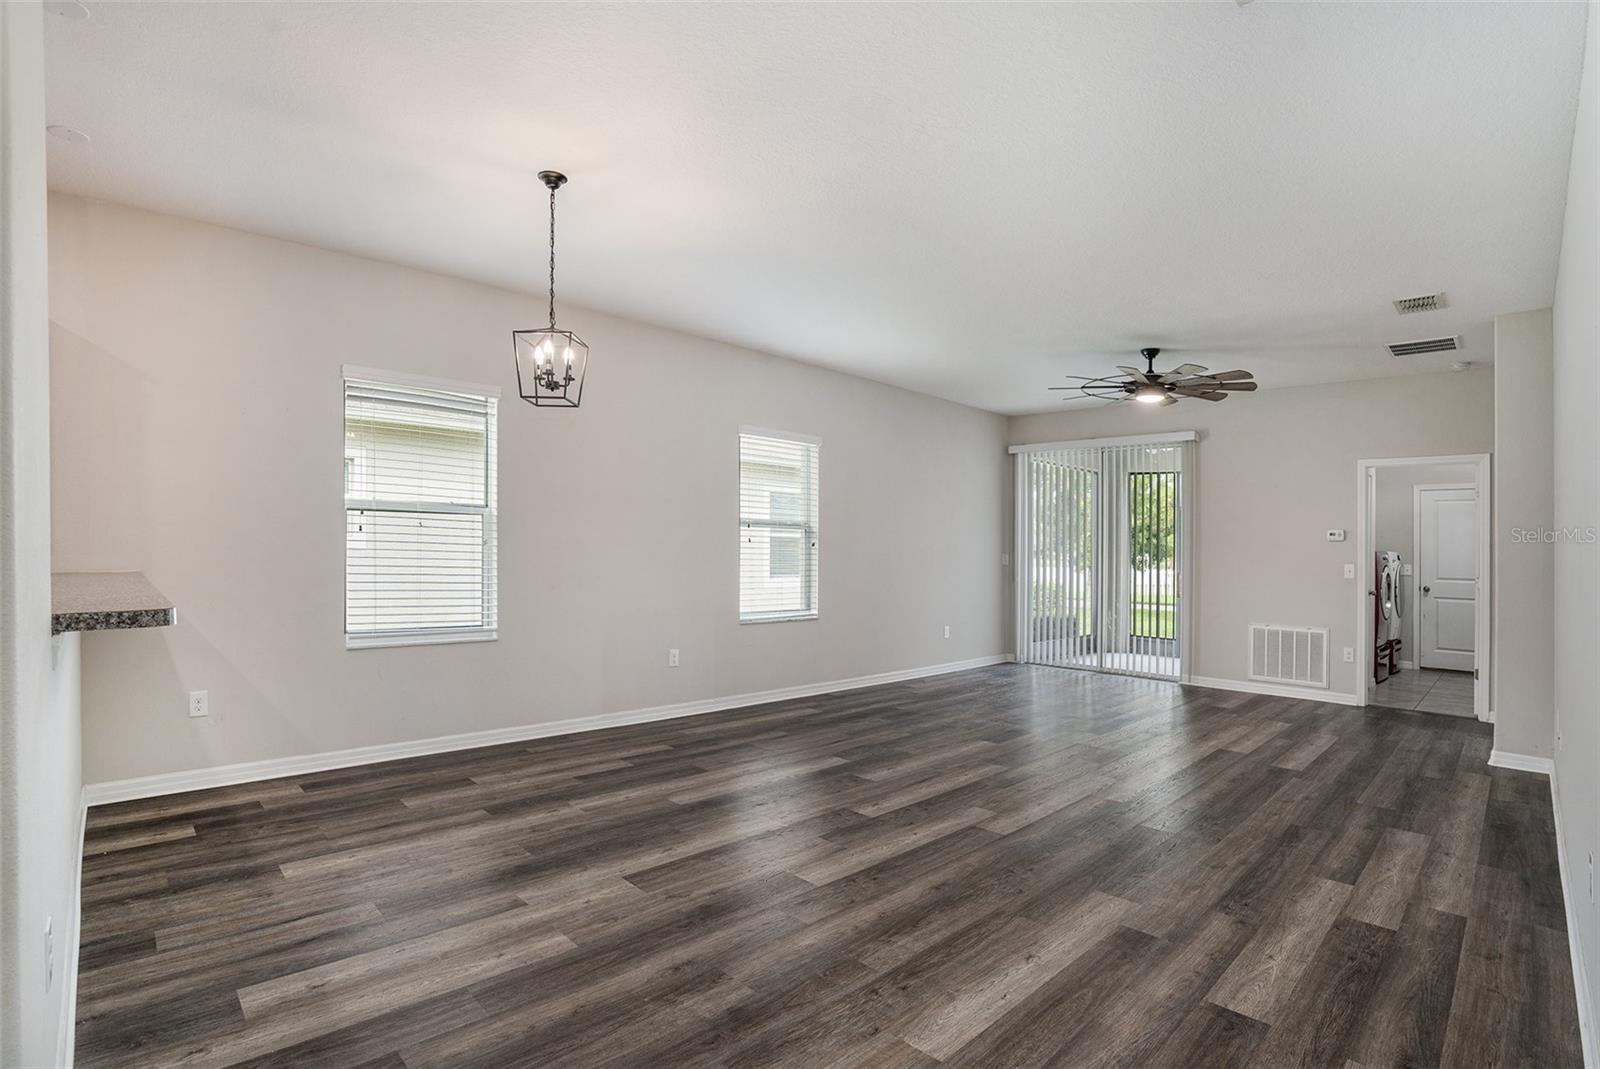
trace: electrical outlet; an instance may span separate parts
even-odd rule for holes
[[[1343,565],[1343,579],[1352,580],[1356,578],[1356,571],[1354,563],[1347,563]]]
[[[1354,649],[1350,647],[1345,647],[1342,652],[1343,654],[1343,661],[1346,663],[1353,663],[1354,659]]]
[[[680,652],[678,648],[670,648],[668,656],[668,667],[676,668],[680,666]]]
[[[189,695],[188,714],[191,718],[199,718],[209,716],[209,702],[208,691],[203,690],[191,691]]]
[[[951,629],[948,624],[943,626],[943,638],[949,639],[951,635]]]
[[[1002,566],[1009,566],[1010,562],[1010,555],[1007,553],[1002,553]]]

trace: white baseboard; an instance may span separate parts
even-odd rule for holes
[[[1579,939],[1578,917],[1575,911],[1575,887],[1568,870],[1566,849],[1562,828],[1562,813],[1558,779],[1552,770],[1550,784],[1569,947],[1569,955],[1572,965],[1584,1069],[1596,1069],[1600,1056],[1596,1050],[1586,965]]]
[[[84,787],[86,805],[99,805],[407,758],[696,715],[958,672],[1012,661],[1010,654],[997,654],[962,661],[731,696],[447,736],[191,770],[92,784]]]
[[[64,1069],[72,1069],[75,1056],[75,1029],[79,963],[81,942],[82,894],[82,880],[88,805],[85,795],[80,792],[80,818],[76,841],[71,912],[72,924],[61,958],[65,987],[61,1022],[59,1026],[56,1064]]]
[[[1550,776],[1553,772],[1553,759],[1520,754],[1507,751],[1492,750],[1488,762],[1490,766],[1514,770],[1531,772]]]
[[[1246,680],[1237,680],[1207,677],[1191,676],[1182,681],[1186,684],[1208,688],[1267,695],[1354,706],[1356,702],[1356,695],[1345,692],[1337,692],[1320,688],[1303,687]]]
[[[1414,662],[1406,660],[1401,660],[1397,662],[1400,669],[1413,671],[1416,670],[1416,666]]]

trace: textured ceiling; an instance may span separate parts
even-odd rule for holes
[[[87,131],[91,144],[50,143],[52,187],[531,291],[543,288],[545,203],[534,172],[555,166],[573,177],[561,200],[559,293],[573,301],[1005,412],[1044,410],[1061,403],[1044,389],[1068,372],[1101,373],[1149,343],[1215,368],[1247,366],[1269,387],[1447,367],[1450,357],[1390,358],[1382,343],[1463,331],[1472,361],[1490,360],[1492,315],[1547,304],[1552,295],[1583,38],[1583,5],[1530,3],[1257,3],[997,5],[197,4],[90,3],[91,19],[49,18],[49,121]],[[1399,318],[1389,301],[1440,289],[1449,309]]]

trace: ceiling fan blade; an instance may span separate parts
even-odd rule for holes
[[[1167,385],[1178,388],[1193,388],[1197,387],[1214,388],[1219,381],[1212,376],[1195,376],[1167,382]]]
[[[1251,379],[1253,378],[1253,373],[1243,370],[1233,370],[1208,374],[1204,377],[1218,381],[1237,381]]]
[[[1178,389],[1174,391],[1178,396],[1196,398],[1209,401],[1219,401],[1227,398],[1227,393],[1215,390],[1209,390],[1189,388],[1190,389]]]
[[[1169,394],[1169,395],[1157,403],[1157,407],[1167,407],[1178,403],[1178,398]]]
[[[1257,389],[1259,385],[1254,381],[1225,381],[1217,384],[1217,389],[1228,391],[1253,391]]]
[[[1203,366],[1191,363],[1185,363],[1173,369],[1168,373],[1183,376],[1198,375],[1205,372],[1207,368]]]
[[[1131,377],[1138,382],[1147,382],[1151,380],[1147,372],[1127,366],[1118,366],[1117,370]]]

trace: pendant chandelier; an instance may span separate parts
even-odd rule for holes
[[[549,322],[547,327],[513,331],[513,343],[519,394],[525,401],[540,407],[579,407],[588,354],[588,346],[572,332],[557,329],[555,314],[555,214],[556,192],[567,180],[566,175],[553,171],[541,171],[538,176],[549,191],[550,230],[549,287]]]

